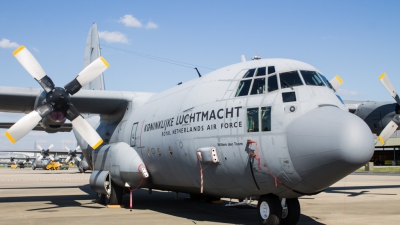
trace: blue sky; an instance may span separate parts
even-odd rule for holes
[[[40,87],[19,64],[11,54],[17,45],[25,45],[34,55],[47,73],[58,86],[63,86],[77,75],[82,69],[86,37],[93,22],[96,22],[101,33],[102,54],[111,65],[105,73],[106,90],[159,92],[196,77],[195,69],[165,63],[117,50],[121,49],[196,65],[202,74],[227,65],[239,62],[242,54],[248,59],[255,55],[259,55],[263,58],[290,58],[306,62],[316,67],[329,78],[339,74],[345,83],[339,92],[343,99],[362,100],[392,101],[391,97],[383,87],[378,78],[382,72],[386,72],[398,90],[400,90],[400,1],[309,1],[100,1],[5,1],[0,8],[0,86]],[[63,143],[70,143],[70,148],[75,144],[72,134],[56,134],[49,135],[42,132],[32,132],[12,147],[19,149],[27,148],[31,149],[35,140],[46,145],[55,142],[56,148],[60,149]],[[0,113],[0,121],[14,121],[22,116]],[[11,148],[2,131],[0,137],[0,149]]]

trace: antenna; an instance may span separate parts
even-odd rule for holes
[[[198,69],[196,68],[198,67],[194,68],[197,72],[199,77],[202,77]]]

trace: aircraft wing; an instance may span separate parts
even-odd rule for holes
[[[72,124],[70,123],[65,123],[59,128],[59,132],[70,132],[72,129]],[[0,129],[8,129],[16,122],[0,122]],[[35,130],[40,131],[45,131],[45,129],[41,126],[39,124],[31,130]]]
[[[110,114],[114,113],[118,110],[125,110],[125,106],[135,97],[137,96],[136,93],[130,92],[109,91],[99,90],[80,90],[79,92],[71,97],[71,101],[81,114]],[[39,88],[6,87],[0,87],[0,112],[24,113],[28,113],[34,110],[34,108],[43,90]],[[5,128],[7,124],[5,123],[1,128]]]

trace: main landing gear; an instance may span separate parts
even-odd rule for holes
[[[266,225],[294,225],[298,222],[300,215],[300,206],[299,202],[297,198],[289,199],[282,198],[284,199],[280,200],[276,195],[270,194],[264,195],[259,198],[257,208],[257,213],[261,224]]]
[[[97,202],[101,204],[110,205],[120,205],[122,204],[123,192],[123,187],[121,187],[117,185],[111,180],[107,180],[106,183],[106,189],[107,193],[106,195],[104,194],[98,193],[97,196]]]

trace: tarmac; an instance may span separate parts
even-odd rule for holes
[[[17,224],[27,225],[66,224],[168,224],[258,224],[256,209],[243,209],[224,207],[230,199],[223,199],[222,203],[207,203],[203,201],[187,200],[187,194],[153,190],[151,195],[147,190],[136,190],[133,194],[133,209],[129,210],[129,195],[125,195],[123,200],[124,208],[109,208],[94,202],[96,196],[88,184],[90,173],[80,174],[76,168],[62,171],[31,170],[30,168],[19,169],[0,168],[0,225]],[[300,198],[301,214],[299,225],[343,224],[355,225],[378,224],[400,224],[400,174],[394,173],[353,173],[316,196],[305,196]]]

